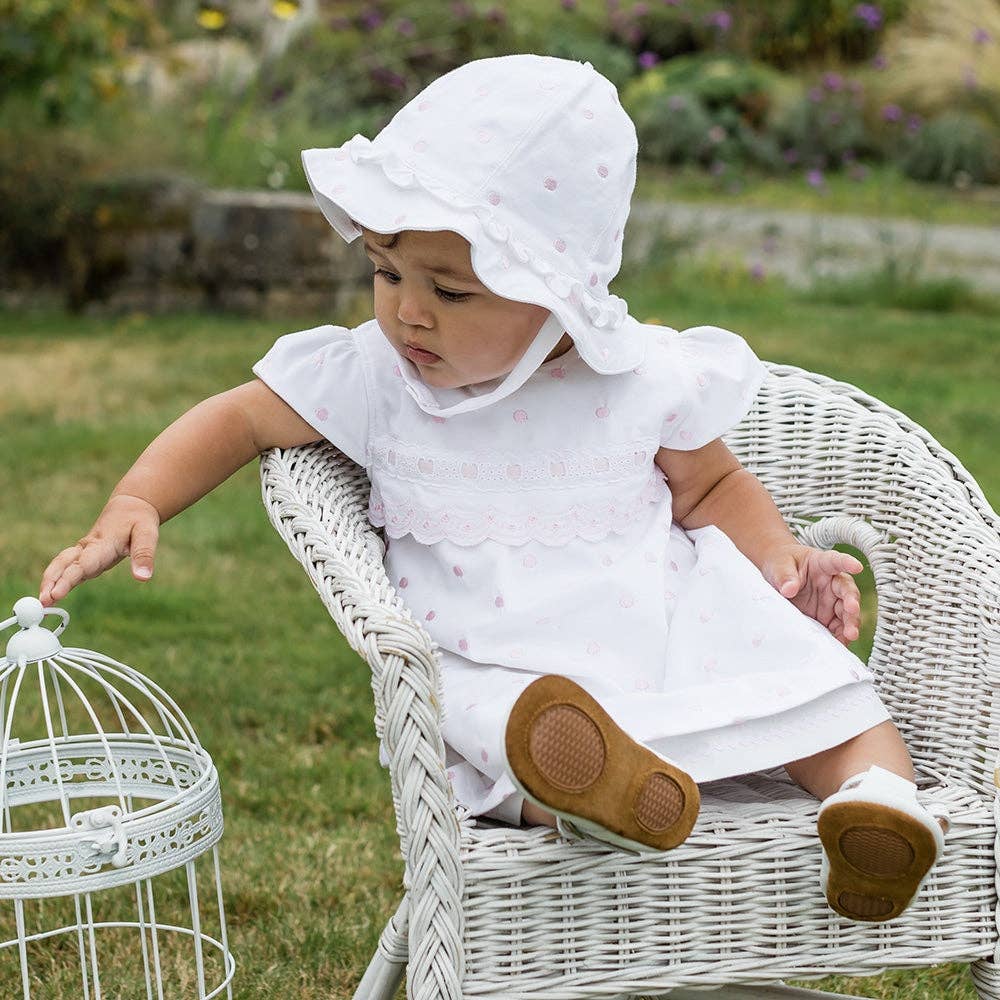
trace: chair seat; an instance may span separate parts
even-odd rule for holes
[[[827,906],[820,889],[821,848],[815,828],[820,801],[795,785],[780,768],[701,784],[702,806],[694,831],[683,845],[661,855],[634,855],[590,839],[567,840],[548,827],[516,828],[478,817],[462,820],[462,843],[465,974],[463,996],[580,997],[580,987],[605,982],[619,990],[640,993],[679,986],[760,982],[762,966],[778,981],[834,974],[867,975],[905,964],[924,965],[990,956],[996,944],[995,827],[992,814],[974,792],[919,779],[922,802],[946,804],[952,820],[945,851],[907,912],[890,923],[857,923],[841,918]]]

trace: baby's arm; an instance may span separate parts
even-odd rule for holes
[[[322,436],[258,378],[244,384],[200,402],[171,424],[148,446],[115,488],[92,529],[75,544],[59,553],[44,571],[38,597],[46,607],[63,598],[74,586],[107,570],[129,554],[135,579],[151,577],[159,525],[197,501],[262,452],[272,447],[292,447],[318,440]]]
[[[661,448],[654,459],[665,475],[672,493],[673,519],[689,530],[713,523],[724,532],[744,555],[754,563],[768,582],[802,611],[828,627],[836,637],[846,643],[858,637],[860,621],[860,596],[851,574],[861,572],[863,565],[851,555],[833,550],[822,550],[801,544],[789,530],[773,500],[761,482],[740,463],[719,438],[699,449],[688,451]]]

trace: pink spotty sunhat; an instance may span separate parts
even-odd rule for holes
[[[470,398],[423,386],[411,361],[408,384],[425,411],[441,413],[479,408],[510,393],[528,378],[567,330],[579,355],[599,374],[616,374],[639,366],[644,358],[648,333],[629,315],[625,300],[609,293],[608,285],[621,266],[622,239],[636,177],[637,140],[634,125],[619,103],[616,88],[588,63],[531,54],[517,54],[473,61],[440,76],[402,108],[372,141],[358,134],[339,147],[303,150],[302,160],[307,180],[328,222],[349,243],[362,234],[352,220],[376,232],[453,230],[470,242],[472,267],[481,282],[499,296],[546,307],[552,314],[513,371]]]

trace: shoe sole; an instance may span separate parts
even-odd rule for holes
[[[676,847],[687,838],[695,824],[701,803],[697,784],[685,771],[673,766],[626,734],[588,692],[575,682],[560,675],[544,675],[526,687],[512,707],[506,728],[505,747],[512,775],[526,798],[587,830],[596,826],[595,836],[638,851],[663,851]]]
[[[844,802],[830,805],[818,816],[818,833],[827,854],[829,869],[826,892],[827,902],[836,912],[852,920],[873,922],[891,920],[906,909],[916,894],[924,877],[936,860],[937,846],[932,832],[911,815],[880,803]]]

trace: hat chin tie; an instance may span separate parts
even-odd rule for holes
[[[408,359],[400,357],[399,365],[406,389],[421,409],[432,416],[446,417],[483,408],[505,398],[523,385],[556,346],[566,331],[562,321],[551,312],[542,325],[529,346],[515,366],[495,388],[482,394],[475,394],[469,387],[441,388],[427,385],[420,377],[417,365]]]

